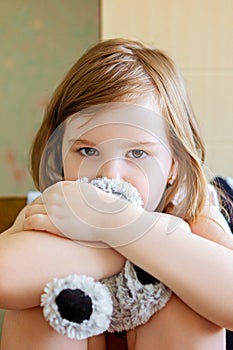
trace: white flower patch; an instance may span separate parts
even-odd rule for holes
[[[93,278],[85,275],[77,275],[73,274],[63,278],[55,278],[46,284],[44,290],[44,294],[41,295],[41,305],[43,308],[43,313],[45,318],[49,323],[51,327],[57,331],[57,332],[67,336],[68,338],[80,340],[102,333],[108,329],[113,309],[113,306],[111,297],[107,287]],[[79,289],[85,293],[86,295],[90,297],[92,304],[92,313],[89,319],[79,323],[70,321],[61,317],[55,299],[64,289]]]

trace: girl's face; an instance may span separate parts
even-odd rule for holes
[[[139,100],[137,105],[125,103],[113,103],[107,104],[93,112],[91,117],[80,113],[71,117],[66,121],[66,125],[63,142],[63,162],[64,180],[69,180],[74,181],[82,177],[87,177],[91,180],[100,177],[115,178],[125,180],[137,188],[143,200],[145,209],[149,211],[154,211],[157,207],[161,199],[172,171],[172,159],[171,150],[166,135],[164,118],[160,114],[157,104],[151,96]]]

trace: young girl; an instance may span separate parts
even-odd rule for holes
[[[145,324],[127,332],[128,350],[151,349],[169,350],[182,349],[204,350],[225,349],[225,328],[233,329],[233,309],[232,305],[233,285],[233,240],[228,227],[218,208],[214,203],[203,172],[204,148],[197,123],[190,106],[182,78],[172,60],[159,50],[151,49],[138,42],[117,39],[100,42],[84,54],[71,69],[56,90],[47,109],[44,120],[34,142],[31,155],[31,164],[34,181],[39,190],[44,192],[43,200],[39,198],[20,213],[13,226],[0,236],[0,307],[7,309],[4,325],[1,350],[20,349],[106,349],[104,334],[84,341],[71,340],[53,331],[45,321],[40,307],[40,298],[44,285],[54,277],[63,277],[72,273],[89,275],[100,280],[118,273],[122,268],[126,258],[157,278],[172,290],[173,294],[168,304]],[[113,197],[89,185],[75,182],[80,177],[97,178],[107,177],[123,179],[137,188],[144,203],[143,209],[121,201],[114,201]]]

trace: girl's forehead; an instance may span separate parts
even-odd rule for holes
[[[136,138],[136,141],[141,138],[147,140],[155,138],[163,142],[167,143],[167,131],[165,119],[159,114],[153,110],[139,105],[124,103],[108,103],[110,104],[99,105],[83,110],[65,120],[65,128],[64,139],[68,142],[75,141],[85,136],[92,137],[105,136],[110,139],[119,137],[132,139]]]

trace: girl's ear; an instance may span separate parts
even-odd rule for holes
[[[176,159],[173,159],[171,168],[170,173],[168,178],[168,182],[167,182],[169,186],[173,185],[174,182],[177,176],[178,170],[178,163]]]

